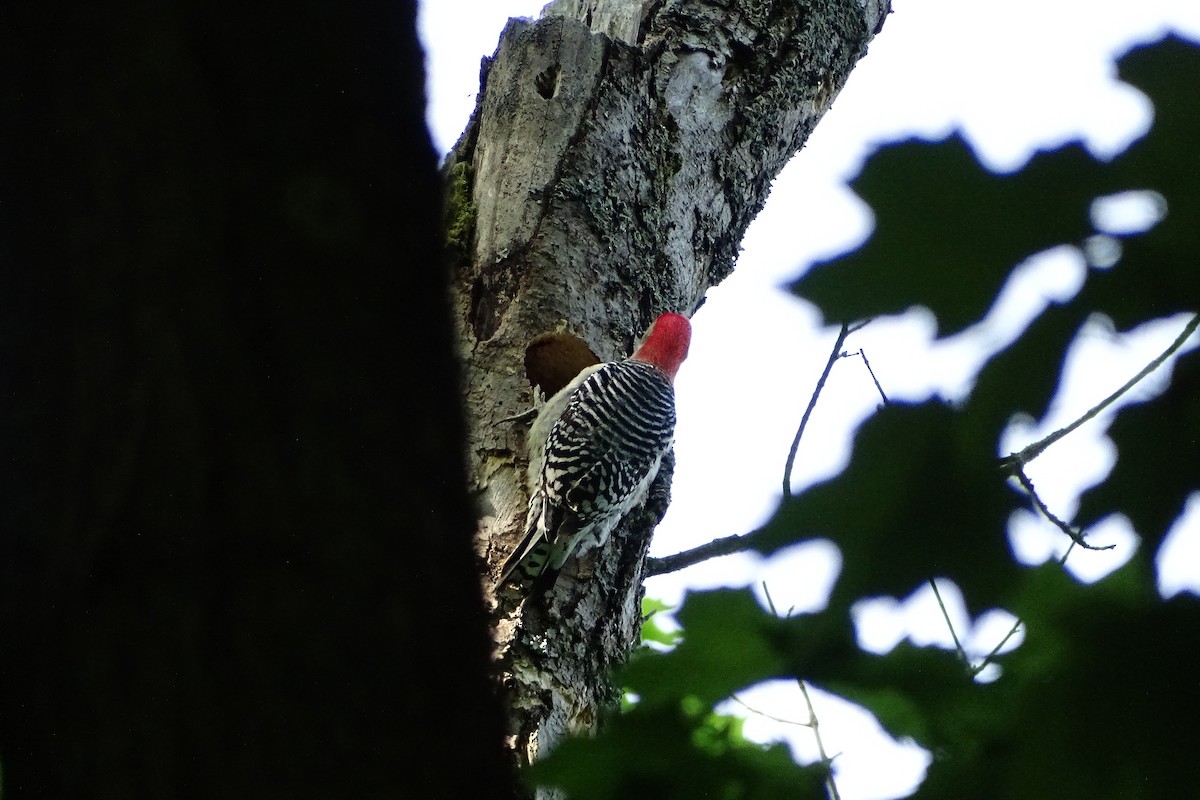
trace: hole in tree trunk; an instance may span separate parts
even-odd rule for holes
[[[540,95],[545,99],[551,99],[557,95],[560,80],[561,69],[558,64],[553,64],[545,70],[534,77],[535,87]]]
[[[585,367],[598,363],[599,359],[583,341],[569,332],[542,333],[534,338],[526,348],[525,361],[527,376],[532,386],[540,386],[544,395],[549,397],[565,386]]]

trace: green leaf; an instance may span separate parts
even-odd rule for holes
[[[1169,203],[1167,217],[1149,233],[1126,240],[1121,264],[1089,279],[1088,300],[1123,328],[1176,311],[1200,311],[1200,224],[1200,197],[1195,180],[1200,173],[1200,104],[1196,104],[1193,88],[1200,80],[1200,48],[1172,36],[1157,45],[1132,51],[1119,61],[1119,75],[1149,93],[1155,105],[1155,119],[1151,131],[1113,164],[1128,185],[1160,191]],[[1169,389],[1158,399],[1120,411],[1109,432],[1118,449],[1118,461],[1108,480],[1084,494],[1078,517],[1089,525],[1113,511],[1127,514],[1151,551],[1157,550],[1166,532],[1183,508],[1187,495],[1200,488],[1200,462],[1197,457],[1200,434],[1200,366],[1194,353],[1179,360]]]
[[[643,598],[642,605],[643,622],[642,627],[642,639],[644,643],[650,642],[670,647],[678,643],[681,637],[678,632],[664,630],[659,623],[659,615],[672,610],[671,606],[659,599],[647,596]]]
[[[1028,624],[1025,643],[1000,659],[1005,673],[996,683],[979,687],[967,703],[943,711],[960,721],[961,737],[940,747],[917,798],[1003,798],[1052,797],[1070,800],[1101,797],[1185,797],[1194,791],[1195,769],[1191,760],[1180,756],[1200,748],[1200,731],[1194,723],[1194,709],[1200,706],[1200,684],[1194,678],[1200,668],[1200,605],[1194,597],[1182,596],[1164,604],[1155,596],[1148,566],[1137,559],[1112,576],[1091,586],[1079,585],[1053,564],[1030,571],[1015,608]]]
[[[1164,394],[1152,401],[1123,409],[1113,422],[1109,432],[1118,449],[1118,460],[1109,478],[1083,495],[1078,518],[1089,525],[1115,511],[1126,514],[1150,551],[1156,552],[1171,525],[1182,511],[1189,494],[1200,489],[1200,353],[1194,351],[1177,362],[1169,387]]]
[[[740,736],[740,724],[711,714],[689,715],[677,705],[650,708],[640,705],[633,711],[613,718],[596,739],[568,739],[528,770],[528,776],[539,784],[560,787],[574,800],[626,800],[630,798],[661,798],[665,800],[693,800],[697,798],[727,798],[731,800],[797,800],[824,797],[822,785],[825,774],[820,767],[798,767],[783,744],[766,747],[747,743]]]
[[[756,548],[767,554],[803,538],[827,537],[836,543],[843,553],[843,568],[829,605],[844,609],[857,599],[878,595],[902,596],[932,577],[949,577],[961,587],[971,608],[980,609],[1000,605],[1018,570],[1007,545],[1006,522],[1019,497],[1008,488],[996,464],[994,432],[982,431],[967,417],[942,403],[932,402],[917,406],[891,404],[861,427],[850,466],[837,478],[810,488],[784,505],[755,539]]]
[[[957,332],[983,317],[1016,264],[1037,253],[1060,244],[1080,243],[1091,232],[1089,209],[1093,197],[1119,188],[1103,166],[1077,144],[1037,154],[1019,174],[996,175],[981,167],[962,138],[954,136],[942,142],[909,141],[887,147],[874,155],[851,186],[875,212],[876,226],[873,235],[861,249],[833,261],[818,264],[791,286],[793,291],[821,307],[828,319],[847,322],[884,314],[895,314],[917,305],[932,309],[943,335]]]
[[[1200,263],[1195,256],[1200,252],[1200,195],[1195,184],[1200,173],[1200,103],[1196,102],[1195,87],[1200,85],[1200,48],[1179,38],[1170,37],[1154,45],[1133,50],[1120,60],[1118,70],[1120,77],[1147,92],[1154,104],[1154,121],[1150,133],[1117,158],[1112,167],[1122,188],[1154,190],[1162,194],[1168,204],[1167,217],[1147,233],[1123,240],[1124,255],[1117,267],[1092,276],[1097,283],[1096,308],[1111,317],[1119,329],[1130,328],[1151,318],[1200,309]]]
[[[747,590],[723,590],[689,595],[676,616],[684,630],[682,642],[671,652],[660,654],[647,652],[637,653],[619,676],[621,684],[640,695],[642,705],[675,701],[686,696],[693,696],[709,706],[752,684],[781,674],[782,661],[771,644],[781,623],[761,608]]]
[[[839,676],[826,684],[827,688],[869,709],[888,732],[897,737],[910,737],[930,749],[945,748],[962,737],[962,711],[974,703],[974,695],[984,688],[972,682],[968,668],[960,661],[956,652],[932,647],[920,647],[904,642],[883,656],[863,653],[846,665]]]
[[[994,447],[998,447],[1001,433],[1015,414],[1025,413],[1036,419],[1044,416],[1056,391],[1067,347],[1092,312],[1082,303],[1071,303],[1063,305],[1052,305],[1034,320],[1017,341],[987,362],[977,377],[975,386],[965,404],[962,424],[977,429],[975,436],[990,439]]]

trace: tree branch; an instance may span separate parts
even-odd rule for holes
[[[651,577],[677,571],[709,559],[744,551],[753,548],[753,538],[761,531],[753,531],[748,533],[731,535],[717,539],[700,546],[667,557],[647,559],[646,576]]]
[[[815,405],[834,364],[839,357],[841,349],[848,335],[848,325],[843,323],[826,364],[824,370],[817,383],[800,423],[790,448],[785,467],[782,483],[782,491],[784,499],[788,499],[792,496],[791,489],[791,475],[799,444]]]
[[[810,720],[807,727],[812,729],[817,747],[820,760],[827,772],[825,779],[825,785],[829,800],[840,800],[840,795],[836,783],[833,770],[833,760],[827,753],[820,732],[820,725],[807,688],[805,681],[800,678],[796,678],[810,716]]]
[[[812,703],[805,681],[797,676],[796,680],[808,709],[809,719],[808,724],[798,723],[810,728],[813,732],[821,764],[826,770],[825,784],[829,800],[840,800],[840,795],[836,785],[832,765],[832,758],[828,756],[820,732],[819,721]],[[772,614],[778,618],[780,616],[769,590],[768,584],[764,581],[761,586],[769,608]],[[786,617],[791,615],[790,609]]]
[[[936,583],[936,579],[930,578],[929,582],[943,617],[951,634],[958,655],[960,659],[969,669],[970,665],[970,661],[951,620],[947,609]]]
[[[1017,618],[1012,626],[1007,633],[993,649],[982,659],[980,663],[972,668],[972,677],[979,675],[984,669],[992,663],[1007,643],[1020,629],[1023,624],[1023,619]]]
[[[788,719],[780,717],[767,713],[748,704],[736,695],[731,695],[730,699],[752,714],[781,724],[799,727],[812,727],[811,723]]]
[[[1184,344],[1200,324],[1200,313],[1191,319],[1177,338],[1165,350],[1125,384],[1101,402],[1072,423],[1052,433],[1040,440],[1001,460],[1001,466],[1007,475],[1020,479],[1023,467],[1040,455],[1051,445],[1058,441],[1100,413],[1160,366]]]
[[[650,577],[680,570],[705,560],[751,549],[753,545],[752,539],[759,531],[724,537],[668,557],[648,559],[646,576]],[[852,326],[843,323],[822,373],[818,380],[802,418],[788,454],[782,483],[784,499],[791,498],[791,475],[799,444],[818,399],[834,364],[842,355],[842,348],[849,334],[862,328],[872,320],[867,319]],[[874,381],[878,390],[886,405],[887,398],[877,380]],[[870,366],[863,354],[863,360],[870,372]]]
[[[871,366],[865,354],[865,350],[860,349],[852,353],[846,353],[842,355],[848,357],[859,356],[862,360],[871,377],[884,405],[888,405],[890,402]]]
[[[1000,641],[982,660],[979,664],[974,667],[973,676],[977,675],[985,669],[989,664],[993,663],[995,659],[1006,644],[1020,629],[1024,623],[1022,619],[1017,617],[1009,631]],[[1064,566],[1074,546],[1073,542],[1057,561],[1060,567]]]
[[[1085,549],[1092,550],[1112,550],[1116,545],[1096,546],[1087,544],[1084,540],[1082,531],[1077,531],[1064,521],[1056,516],[1039,497],[1031,481],[1022,469],[1018,471],[1015,476],[1029,494],[1038,509],[1057,527],[1070,537],[1073,543]]]

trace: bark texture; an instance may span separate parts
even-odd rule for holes
[[[0,7],[0,621],[0,779],[4,798],[511,798],[499,707],[489,689],[487,632],[471,547],[474,527],[464,483],[460,389],[438,229],[440,181],[423,120],[423,77],[412,3],[306,0],[153,4],[130,0],[90,5],[49,0]]]
[[[888,11],[886,0],[804,0],[726,3],[674,0],[643,3],[555,0],[541,21],[511,20],[492,59],[485,62],[476,114],[446,164],[451,186],[450,229],[458,254],[456,307],[467,376],[468,462],[480,512],[478,549],[492,575],[518,540],[528,496],[524,482],[526,425],[500,421],[530,407],[535,383],[548,395],[590,361],[625,358],[658,312],[693,312],[708,289],[730,273],[745,229],[762,205],[775,175],[799,149],[839,91]],[[522,603],[505,592],[491,597],[497,662],[510,708],[510,744],[527,760],[568,733],[592,730],[598,706],[614,695],[605,675],[639,642],[641,585],[649,536],[667,504],[671,469],[663,469],[647,506],[619,527],[608,547],[568,565],[551,597]]]

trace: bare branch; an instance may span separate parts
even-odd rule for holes
[[[806,704],[809,714],[809,723],[795,723],[812,729],[818,750],[820,761],[827,771],[825,783],[830,800],[841,800],[833,775],[832,760],[827,754],[820,733],[818,720],[805,682],[798,677],[796,679]],[[769,608],[772,614],[776,617],[780,616],[770,593],[768,584],[763,580],[761,586]]]
[[[866,326],[872,319],[868,319],[850,326],[846,324],[842,325],[824,369],[815,387],[790,448],[786,463],[782,484],[784,499],[791,498],[791,476],[799,444],[818,399],[834,364],[840,358],[849,355],[861,355],[885,404],[889,401],[861,350],[856,354],[843,353],[842,348],[848,335]],[[709,559],[747,550],[753,548],[752,539],[758,531],[745,534],[727,536],[689,550],[664,558],[648,558],[646,575],[650,577],[677,571]]]
[[[808,725],[813,731],[820,759],[827,771],[825,782],[828,795],[831,800],[840,800],[840,795],[835,782],[832,766],[832,760],[827,754],[820,733],[818,720],[805,682],[797,677],[797,681],[809,711],[810,719]]]
[[[970,661],[960,640],[955,629],[936,583],[936,579],[930,578],[929,583],[933,590],[937,602],[951,634],[958,655],[961,661],[970,668]]]
[[[864,350],[860,349],[852,353],[847,353],[841,354],[845,357],[852,357],[856,355],[860,357],[865,365],[871,377],[882,400],[885,406],[890,402],[872,368],[866,356]]]
[[[786,461],[782,484],[783,497],[787,499],[792,496],[791,487],[791,475],[798,447],[809,419],[833,365],[839,357],[841,349],[848,335],[848,325],[843,323],[826,364],[825,368],[816,385],[812,394],[808,405],[804,413],[793,441]]]
[[[1200,313],[1190,320],[1177,338],[1165,350],[1125,384],[1075,421],[1002,460],[1001,465],[1006,474],[1017,477],[1025,465],[1037,457],[1049,447],[1100,413],[1147,376],[1159,367],[1185,343],[1200,325]]]
[[[694,548],[667,557],[647,559],[646,573],[647,577],[665,574],[683,569],[706,560],[751,549],[753,545],[753,538],[760,531],[754,531],[746,534],[737,534],[723,537]]]
[[[982,659],[980,663],[972,668],[972,676],[978,675],[984,669],[991,664],[1012,636],[1015,635],[1024,623],[1022,619],[1017,618],[1008,632],[992,650]]]
[[[1055,515],[1039,497],[1031,481],[1022,469],[1018,469],[1015,476],[1029,494],[1036,506],[1046,517],[1069,537],[1074,544],[1089,550],[1109,550],[1116,545],[1096,546],[1086,543],[1083,538],[1084,532],[1076,530]]]
[[[811,727],[811,723],[797,721],[779,717],[769,714],[749,705],[736,695],[732,695],[730,699],[742,707],[747,711],[757,716],[782,724],[800,727]]]
[[[983,658],[979,664],[974,667],[973,675],[977,675],[985,668],[994,661],[997,656],[1012,636],[1015,635],[1024,623],[1023,619],[1018,617],[1008,632],[992,650]],[[1064,553],[1062,557],[1056,560],[1060,567],[1064,566],[1075,544],[1073,541]]]

